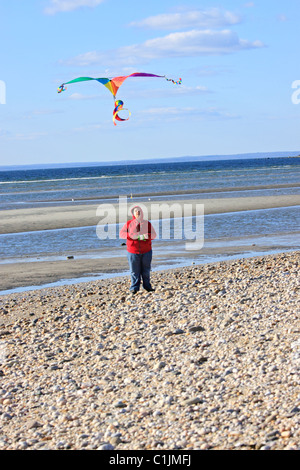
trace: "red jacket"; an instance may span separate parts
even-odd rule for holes
[[[141,215],[140,220],[136,219],[134,215],[132,219],[127,221],[122,228],[120,232],[120,238],[127,239],[127,248],[128,252],[138,254],[143,254],[149,252],[152,248],[152,240],[156,238],[156,233],[151,223],[143,218],[143,212],[139,206],[135,206],[131,211],[133,215],[133,210],[137,207],[141,210]],[[145,235],[149,238],[143,239]]]

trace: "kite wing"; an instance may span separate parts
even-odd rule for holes
[[[112,78],[101,78],[83,77],[79,77],[75,79],[65,83],[58,87],[57,92],[60,93],[66,89],[66,85],[81,82],[93,80],[97,81],[105,86],[112,94],[115,101],[115,107],[113,113],[113,119],[114,125],[116,125],[115,120],[122,121],[128,120],[130,118],[125,119],[118,116],[118,112],[123,109],[123,101],[119,100],[116,101],[116,97],[118,90],[125,80],[130,77],[152,77],[163,78],[176,84],[181,84],[181,77],[177,82],[172,79],[168,79],[167,77],[153,74],[143,73],[133,73],[126,76],[119,76]],[[130,111],[129,114],[130,117]]]

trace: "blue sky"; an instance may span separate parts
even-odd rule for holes
[[[0,4],[1,67],[0,72],[0,165],[16,164],[110,161],[155,158],[258,152],[293,151],[300,149],[299,131],[300,105],[292,102],[292,84],[300,79],[299,62],[299,0],[216,1],[182,0],[140,2],[133,0],[3,0]],[[130,78],[119,88],[118,97],[131,112],[130,120],[114,126],[112,121],[113,97],[103,85],[93,82],[70,85],[64,93],[57,94],[57,86],[79,76],[110,77],[144,71],[177,79],[181,76],[182,84],[178,86],[161,79]]]

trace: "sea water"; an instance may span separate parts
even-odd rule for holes
[[[231,158],[200,161],[177,161],[165,163],[144,163],[104,165],[93,165],[53,168],[14,167],[0,171],[0,210],[80,204],[118,202],[118,198],[123,196],[132,197],[132,202],[157,201],[196,198],[221,198],[284,195],[300,195],[300,158],[270,157],[266,156],[258,158]],[[264,243],[269,249],[275,247],[283,250],[298,249],[300,245],[300,211],[298,206],[281,208],[206,215],[204,222],[205,246],[222,246],[237,242],[255,247],[258,239],[264,238]],[[78,257],[106,257],[119,256],[122,244],[118,236],[114,239],[100,240],[97,236],[95,227],[72,228],[0,235],[0,263],[14,262],[20,260],[36,261],[48,259],[63,259],[70,254],[74,254]],[[172,230],[171,239],[165,244],[163,250],[176,250],[179,245],[172,242]],[[115,227],[118,235],[119,227]]]

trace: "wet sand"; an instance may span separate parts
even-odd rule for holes
[[[32,262],[28,261],[13,263],[1,264],[0,296],[10,292],[40,289],[46,286],[65,285],[75,284],[77,282],[87,282],[91,280],[97,280],[125,275],[129,280],[129,270],[125,246],[118,250],[119,254],[111,258],[105,257],[101,258],[101,254],[90,257],[88,253],[82,258],[77,257],[76,252],[72,258],[52,261],[47,261],[40,260]],[[234,240],[230,247],[225,241],[217,247],[204,246],[199,252],[185,251],[183,244],[181,250],[168,251],[169,246],[164,247],[162,243],[153,242],[153,254],[152,267],[153,271],[170,269],[181,266],[185,267],[210,263],[219,260],[241,259],[264,253],[273,253],[280,252],[280,245],[272,249],[266,244],[263,237],[260,241],[256,239],[256,243],[251,245],[251,241],[239,246],[239,240]]]

